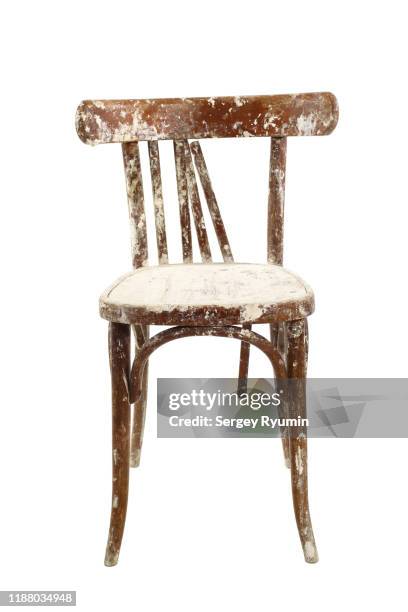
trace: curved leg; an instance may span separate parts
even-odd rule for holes
[[[315,543],[309,510],[308,495],[307,454],[307,444],[306,427],[301,424],[291,428],[289,439],[290,447],[291,474],[293,502],[297,525],[306,562],[313,563],[318,562],[318,555]],[[287,323],[288,347],[288,357],[287,366],[290,389],[290,397],[289,406],[290,418],[297,419],[300,415],[301,419],[306,419],[306,398],[305,387],[307,350],[306,343],[306,325],[304,319]]]
[[[125,523],[128,495],[129,473],[130,425],[129,386],[130,362],[130,327],[124,324],[116,323],[109,323],[109,350],[112,386],[112,503],[109,533],[104,565],[112,566],[117,564]]]
[[[287,348],[286,344],[287,336],[285,323],[280,323],[276,324],[270,324],[270,334],[271,342],[275,348],[279,351],[286,364],[287,358]],[[286,427],[281,427],[281,438],[284,457],[286,467],[290,469],[290,456],[288,432]],[[285,402],[281,402],[278,408],[279,419],[286,419],[288,416],[288,410]]]
[[[148,384],[148,362],[147,362],[143,372],[142,383],[142,393],[140,398],[141,399],[135,402],[133,410],[133,420],[131,438],[130,465],[132,467],[138,467],[140,463],[141,451],[142,446],[146,411]],[[134,328],[136,347],[136,351],[140,350],[143,345],[149,337],[149,326],[145,325],[143,326],[135,325]]]

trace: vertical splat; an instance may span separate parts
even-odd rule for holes
[[[187,139],[184,142],[184,151],[189,198],[191,203],[191,208],[201,255],[203,263],[210,263],[212,259],[210,247],[199,195],[192,159],[190,148]]]
[[[152,186],[156,234],[159,264],[168,264],[168,253],[164,211],[162,187],[160,161],[158,141],[149,141],[148,146]]]
[[[191,143],[190,147],[194,157],[195,164],[203,189],[207,201],[207,205],[209,210],[216,235],[222,256],[225,262],[233,262],[233,258],[229,242],[214,191],[213,190],[208,171],[199,141],[196,141]]]
[[[174,150],[179,207],[182,246],[183,260],[184,263],[192,263],[193,259],[192,254],[192,241],[189,209],[188,196],[188,189],[185,164],[185,156],[184,149],[185,145],[183,140],[173,140]]]
[[[144,201],[143,184],[140,161],[139,145],[137,141],[122,144],[123,157],[125,170],[127,190],[129,215],[131,232],[131,241],[132,263],[135,268],[148,264],[148,250],[146,220],[144,205]]]

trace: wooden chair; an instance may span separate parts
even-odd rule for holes
[[[132,100],[104,100],[84,101],[77,110],[77,132],[83,142],[93,145],[103,143],[122,143],[132,237],[133,271],[115,281],[100,299],[100,315],[109,322],[109,349],[112,385],[113,437],[112,458],[113,468],[111,517],[105,564],[111,566],[117,564],[124,528],[128,496],[129,466],[139,466],[146,406],[148,358],[155,349],[172,340],[189,336],[215,336],[241,340],[239,382],[244,386],[247,376],[250,344],[256,346],[268,356],[277,379],[299,381],[285,410],[287,416],[306,416],[304,385],[307,363],[307,318],[314,310],[313,292],[302,280],[282,267],[285,172],[287,136],[328,135],[336,126],[338,115],[336,99],[330,92],[291,95]],[[254,136],[271,137],[267,233],[267,265],[234,263],[232,252],[199,142],[188,142],[193,139]],[[306,431],[300,427],[282,435],[286,463],[290,467],[295,515],[306,562],[318,561],[308,505]],[[169,265],[160,168],[159,140],[173,140],[177,181],[183,263]],[[151,173],[159,266],[149,266],[144,196],[138,141],[147,141]],[[213,263],[196,178],[196,172],[201,183],[224,263]],[[270,325],[270,341],[251,330],[251,324],[266,323]],[[193,263],[192,224],[196,230],[202,263]],[[149,325],[173,326],[149,338]],[[131,368],[131,326],[134,330],[136,354]],[[134,405],[132,432],[130,407]]]

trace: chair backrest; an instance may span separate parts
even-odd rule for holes
[[[197,236],[202,262],[211,262],[212,257],[197,184],[195,168],[200,180],[224,261],[233,261],[231,249],[199,142],[189,143],[189,139],[262,136],[271,138],[267,236],[268,262],[282,265],[286,148],[287,136],[325,135],[332,132],[338,121],[337,99],[330,93],[309,93],[290,95],[129,100],[86,100],[78,108],[76,118],[77,133],[86,144],[121,143],[125,168],[132,239],[132,259],[134,268],[148,264],[147,234],[143,186],[138,141],[148,141],[148,146],[152,183],[157,245],[160,265],[168,263],[168,255],[158,140],[173,140],[178,193],[183,261],[188,264],[193,261],[190,209]]]

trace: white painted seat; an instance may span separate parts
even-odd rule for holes
[[[181,324],[190,321],[200,325],[212,323],[217,317],[217,324],[281,321],[307,317],[314,310],[314,299],[312,291],[306,283],[296,275],[277,265],[221,263],[219,264],[180,264],[138,268],[117,280],[101,297],[100,304],[101,315],[106,319],[129,323]]]

